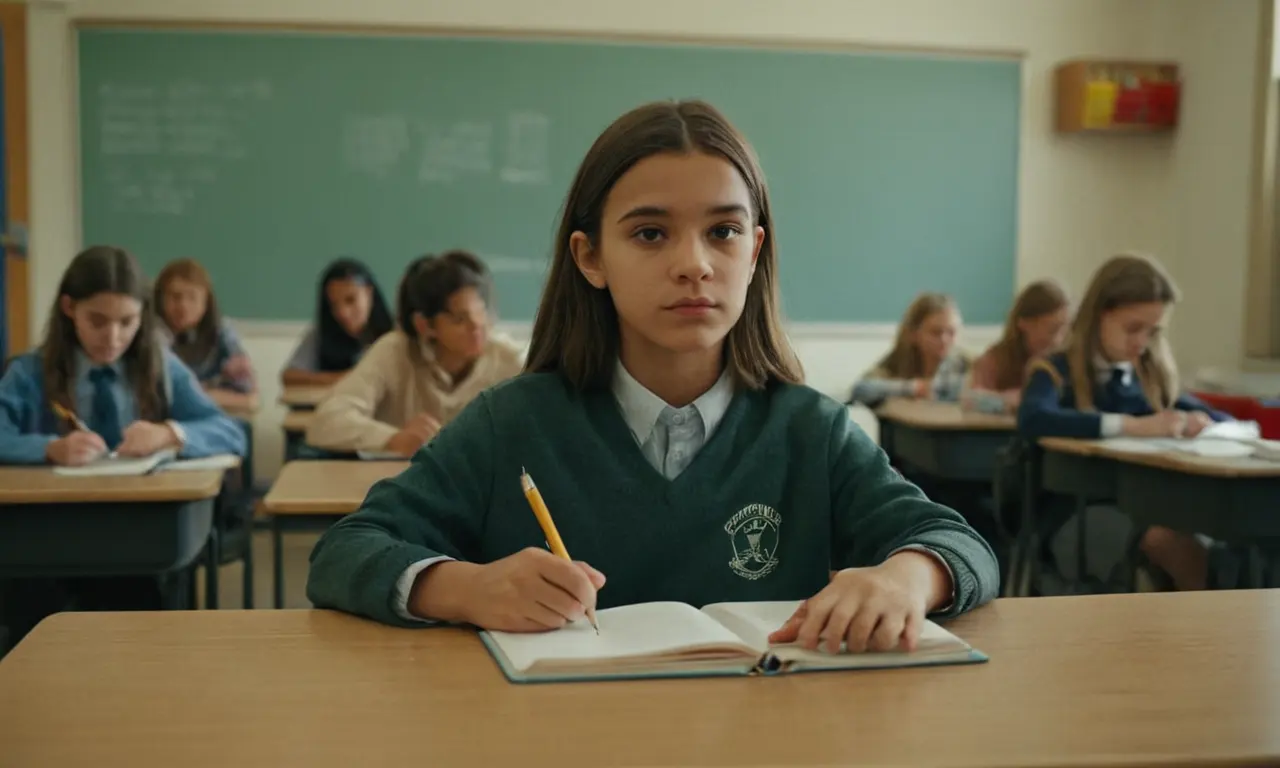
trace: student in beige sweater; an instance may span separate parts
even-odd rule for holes
[[[317,448],[341,451],[376,450],[412,455],[482,391],[519,373],[523,363],[519,348],[507,339],[491,337],[489,305],[490,283],[486,267],[475,255],[455,250],[437,257],[419,260],[406,275],[398,309],[400,328],[387,334],[372,345],[358,363],[317,408],[305,439]]]

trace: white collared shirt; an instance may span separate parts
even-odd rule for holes
[[[1112,379],[1115,373],[1119,371],[1121,384],[1128,387],[1132,382],[1135,374],[1133,364],[1127,361],[1115,363],[1098,356],[1094,358],[1095,379],[1097,386],[1106,386]],[[1122,433],[1125,414],[1115,413],[1101,413],[1100,436],[1105,438],[1118,436]]]
[[[712,387],[684,408],[671,406],[636,380],[619,360],[616,365],[612,389],[626,423],[649,463],[667,479],[674,479],[686,468],[713,433],[725,414],[734,396],[734,385],[731,373],[727,368]]]

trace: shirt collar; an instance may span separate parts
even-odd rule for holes
[[[1132,383],[1134,371],[1132,363],[1127,361],[1115,363],[1109,361],[1099,355],[1094,357],[1094,364],[1098,384],[1107,384],[1111,379],[1114,371],[1121,371],[1121,382],[1125,387]]]
[[[625,422],[637,441],[642,444],[648,440],[662,412],[671,406],[636,380],[619,360],[616,365],[612,385],[612,391],[620,407]],[[727,367],[714,385],[691,403],[703,421],[705,438],[709,438],[726,413],[734,395],[733,377]]]
[[[77,380],[82,380],[88,377],[90,371],[100,368],[107,368],[114,371],[118,379],[123,376],[123,366],[122,359],[118,359],[109,365],[102,365],[94,363],[83,350],[83,349],[77,346],[74,353],[74,369]]]

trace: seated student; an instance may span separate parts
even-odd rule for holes
[[[34,464],[85,465],[113,450],[122,456],[141,457],[166,449],[176,450],[181,457],[194,458],[220,454],[245,455],[245,434],[235,422],[224,415],[199,386],[188,367],[162,345],[144,276],[134,259],[122,249],[97,245],[76,256],[63,275],[50,315],[45,339],[37,350],[15,357],[0,381],[0,464]],[[114,579],[77,579],[48,583],[22,579],[4,601],[7,617],[12,609],[23,616],[15,621],[26,631],[36,621],[66,604],[89,609],[159,609],[161,596],[153,577]]]
[[[215,403],[224,408],[251,410],[257,403],[257,388],[251,363],[238,336],[230,325],[221,317],[208,272],[194,259],[181,259],[170,263],[163,268],[155,284],[155,305],[162,331],[170,338],[173,351],[192,371]]]
[[[962,402],[966,407],[993,413],[1015,412],[1019,405],[1029,363],[1054,351],[1062,344],[1070,321],[1070,303],[1065,289],[1054,280],[1041,280],[1028,285],[1019,295],[1009,313],[1001,338],[973,363],[962,397]]]
[[[422,450],[403,474],[374,487],[361,510],[331,527],[313,551],[308,593],[313,603],[411,627],[433,621],[464,622],[491,630],[540,631],[561,627],[593,608],[673,599],[697,606],[719,601],[809,599],[773,639],[862,650],[913,646],[926,613],[958,614],[991,599],[999,584],[993,553],[954,512],[931,502],[891,470],[884,455],[836,402],[800,384],[802,371],[782,329],[771,213],[756,155],[719,112],[701,101],[650,103],[620,118],[591,146],[570,190],[553,248],[551,270],[536,318],[526,374],[484,393]],[[570,551],[583,562],[565,562],[543,549],[543,535],[520,490],[522,466],[535,477]]]
[[[346,258],[333,261],[320,277],[316,321],[297,346],[280,378],[285,386],[330,385],[338,380],[357,363],[369,346],[394,326],[384,298],[370,270],[360,261]]]
[[[1064,350],[1032,363],[1018,412],[1018,433],[1029,440],[1052,436],[1092,439],[1121,435],[1139,437],[1193,437],[1211,422],[1230,418],[1181,391],[1165,328],[1168,311],[1179,298],[1176,288],[1162,267],[1154,260],[1136,255],[1119,255],[1109,260],[1096,272],[1076,314]],[[1100,525],[1091,525],[1090,559],[1100,565],[1099,576],[1108,581],[1124,554],[1124,544],[1132,528],[1118,513],[1101,515]],[[1155,527],[1142,534],[1140,544],[1147,556],[1165,570],[1175,571],[1154,548],[1169,537]]]
[[[890,352],[855,384],[849,402],[875,407],[888,398],[897,397],[957,401],[970,363],[966,355],[954,347],[961,324],[959,311],[951,297],[937,293],[922,293],[910,304],[899,326],[893,347]]]
[[[409,456],[422,446],[482,391],[521,372],[521,354],[516,344],[490,335],[489,274],[480,259],[464,251],[453,251],[422,263],[406,277],[399,329],[383,336],[317,408],[306,435],[308,445],[334,451],[384,450]]]

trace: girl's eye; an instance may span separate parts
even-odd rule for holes
[[[660,241],[663,235],[662,230],[656,227],[643,227],[635,231],[633,237],[644,243],[656,243]]]
[[[721,224],[713,227],[710,232],[713,238],[724,240],[728,240],[741,234],[741,229],[735,225],[727,224]]]

